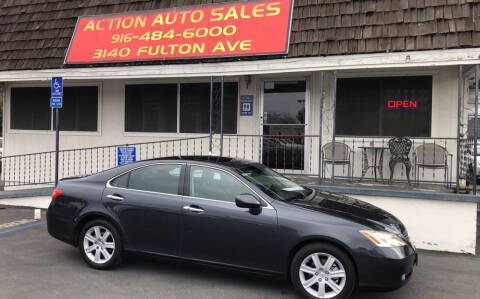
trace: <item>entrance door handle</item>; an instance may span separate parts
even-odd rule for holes
[[[123,201],[124,199],[124,197],[118,195],[112,194],[110,195],[106,195],[107,198],[117,201]]]
[[[193,213],[203,213],[204,211],[205,210],[197,206],[184,206],[183,209],[186,210],[187,210]]]

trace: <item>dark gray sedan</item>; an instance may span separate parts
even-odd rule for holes
[[[47,215],[49,233],[56,238],[78,247],[85,262],[96,269],[107,269],[119,264],[125,252],[145,253],[217,266],[284,277],[290,280],[299,292],[308,298],[348,298],[356,288],[391,290],[402,286],[409,280],[418,258],[404,226],[398,219],[385,211],[370,204],[347,197],[318,191],[300,186],[261,164],[229,158],[195,156],[153,160],[133,163],[86,177],[62,180],[55,189]]]

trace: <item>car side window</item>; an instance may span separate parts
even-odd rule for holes
[[[234,202],[237,195],[246,193],[251,194],[251,190],[231,175],[225,172],[219,170],[206,167],[196,166],[191,166],[190,171],[190,196],[229,202]]]
[[[171,194],[178,194],[179,183],[180,181],[181,165],[157,164],[159,165],[153,165],[133,170],[128,174],[119,177],[112,181],[110,185],[117,187],[124,185],[129,189],[157,192]],[[128,177],[126,179],[122,177]]]
[[[125,174],[124,174],[114,179],[110,182],[110,185],[114,187],[125,188],[127,188],[129,173]]]

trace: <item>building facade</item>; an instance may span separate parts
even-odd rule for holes
[[[64,106],[60,112],[60,150],[73,150],[63,153],[61,177],[92,172],[101,168],[100,163],[115,166],[117,156],[104,149],[91,151],[81,149],[153,142],[159,143],[136,148],[137,154],[146,158],[169,155],[210,154],[238,157],[261,162],[288,174],[373,180],[379,170],[388,178],[389,150],[381,149],[380,168],[365,168],[374,158],[368,148],[384,148],[392,137],[406,137],[413,142],[410,154],[413,163],[417,157],[412,155],[419,146],[427,144],[439,145],[446,150],[447,169],[413,169],[412,179],[438,184],[455,182],[463,173],[456,171],[460,158],[458,139],[466,134],[475,69],[480,60],[480,1],[474,0],[333,0],[317,1],[299,0],[294,2],[288,52],[274,55],[75,64],[63,63],[79,16],[138,12],[212,3],[209,1],[167,1],[137,0],[107,1],[3,1],[0,7],[0,87],[4,98],[3,117],[4,156],[51,152],[55,144],[55,115],[49,105],[51,77],[64,77]],[[474,252],[476,205],[474,200],[435,200],[412,194],[388,198],[385,193],[364,198],[401,214],[412,227],[419,248]],[[429,234],[430,229],[417,221],[415,212],[421,206],[441,215],[456,211],[452,233],[461,230],[467,232],[453,241]],[[17,172],[14,181],[27,180],[30,174],[50,173],[53,168],[50,154],[31,165],[19,157],[4,173]],[[324,146],[333,143],[348,149],[346,164],[328,163]],[[394,179],[403,183],[407,178],[404,167],[397,166]],[[168,140],[198,138],[176,145]],[[432,225],[442,220],[432,216]],[[209,136],[213,132],[211,147]]]

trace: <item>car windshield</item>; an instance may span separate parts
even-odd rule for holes
[[[310,194],[312,190],[303,187],[290,180],[267,167],[261,164],[249,164],[236,169],[237,172],[250,182],[254,184],[258,187],[265,193],[274,199],[288,201],[295,199],[301,199]]]

